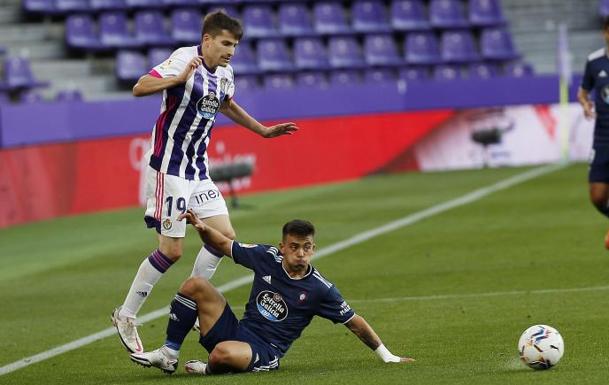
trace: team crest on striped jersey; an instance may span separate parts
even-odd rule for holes
[[[198,100],[196,106],[198,114],[202,116],[203,119],[210,120],[214,119],[218,110],[220,106],[220,102],[216,96],[216,92],[210,91],[209,93]]]

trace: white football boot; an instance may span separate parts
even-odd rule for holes
[[[178,363],[178,359],[171,356],[167,351],[166,347],[164,346],[160,348],[150,352],[136,353],[132,353],[130,356],[131,360],[136,363],[145,367],[154,367],[158,368],[164,372],[168,374],[172,374],[176,371]]]
[[[121,307],[117,307],[112,313],[111,318],[112,323],[116,328],[120,339],[125,348],[131,353],[140,353],[144,352],[143,345],[137,331],[134,318],[122,317],[119,315]]]
[[[207,363],[204,362],[199,360],[190,360],[186,362],[185,367],[185,371],[190,374],[204,375],[208,373],[206,373]]]

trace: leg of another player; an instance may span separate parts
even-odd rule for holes
[[[216,323],[221,316],[226,305],[226,300],[218,290],[206,280],[201,278],[192,277],[185,282],[180,289],[179,293],[192,299],[196,302],[198,311],[198,316],[200,324],[200,332],[202,336],[206,335]],[[225,341],[217,344],[209,355],[206,373],[220,374],[231,372],[242,372],[247,370],[252,357],[252,351],[250,345],[246,343],[238,341]]]
[[[208,245],[203,245],[198,254],[194,264],[191,276],[194,277],[202,277],[209,280],[214,274],[222,258],[222,254]],[[206,224],[221,232],[222,234],[231,239],[235,239],[236,235],[231,223],[229,216],[224,214],[201,219]]]
[[[591,182],[589,185],[589,191],[590,199],[592,203],[600,213],[609,218],[609,184],[600,182]],[[609,249],[609,231],[605,237],[604,241],[606,249]]]
[[[143,260],[139,267],[122,306],[116,309],[112,315],[112,321],[117,329],[121,341],[127,350],[132,353],[137,352],[143,352],[144,348],[135,325],[135,318],[155,285],[174,262],[178,260],[182,254],[182,238],[176,238],[159,235],[159,248],[151,253],[148,257]]]

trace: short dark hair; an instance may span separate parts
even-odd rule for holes
[[[302,237],[311,236],[315,236],[315,229],[312,223],[305,220],[295,219],[288,222],[284,225],[282,231],[284,239],[288,234]]]
[[[606,16],[603,20],[603,30],[605,30],[609,29],[609,16]]]
[[[219,35],[223,30],[227,30],[239,40],[243,37],[243,28],[239,20],[230,16],[222,9],[208,14],[204,18],[203,23],[202,36],[208,34],[213,37]]]

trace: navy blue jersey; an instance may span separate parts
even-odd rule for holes
[[[606,49],[600,49],[589,55],[586,65],[581,87],[588,92],[594,91],[595,95],[595,100],[596,120],[594,134],[594,146],[609,144],[609,60]]]
[[[285,354],[292,342],[298,338],[303,330],[315,315],[328,319],[336,323],[347,323],[355,314],[334,285],[328,281],[311,265],[305,276],[299,279],[292,279],[284,269],[281,263],[283,258],[278,249],[268,245],[255,245],[241,244],[235,241],[232,245],[232,257],[236,263],[240,264],[254,271],[255,275],[250,295],[241,324],[276,348],[281,355]]]

